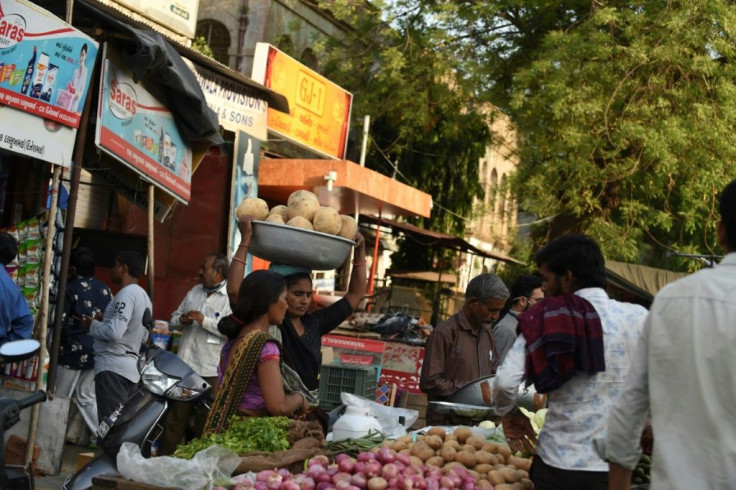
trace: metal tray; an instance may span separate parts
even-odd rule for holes
[[[480,406],[493,404],[492,395],[492,386],[495,375],[491,375],[474,380],[460,388],[447,398],[449,402]],[[524,389],[523,384],[519,388],[517,399],[517,405],[532,411],[534,410],[534,397],[535,391],[533,386]]]
[[[465,404],[455,403],[440,401],[430,401],[429,404],[435,412],[445,415],[451,415],[475,419],[484,419],[492,416],[496,413],[493,408],[488,406],[469,405]]]
[[[263,221],[252,220],[253,234],[248,251],[255,256],[274,263],[303,267],[315,270],[329,270],[337,268],[344,263],[355,244],[354,241],[320,232]]]

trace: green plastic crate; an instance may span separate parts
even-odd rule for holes
[[[370,400],[375,400],[375,394],[377,387],[376,377],[377,371],[376,366],[367,366],[326,364],[321,367],[319,383],[319,404],[322,409],[330,411],[342,404],[340,393],[347,392],[360,396]]]

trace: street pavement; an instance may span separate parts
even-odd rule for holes
[[[85,446],[80,446],[66,443],[63,449],[61,470],[57,476],[35,476],[35,488],[38,490],[59,490],[67,475],[76,471],[77,458],[80,453],[94,452],[96,454],[100,453],[100,449],[92,450]]]

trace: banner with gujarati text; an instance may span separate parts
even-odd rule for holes
[[[91,38],[80,32],[51,13],[23,0],[0,0],[0,104],[73,128],[78,127],[99,45]]]

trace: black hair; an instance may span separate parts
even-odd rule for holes
[[[509,288],[510,292],[510,295],[504,307],[499,314],[499,321],[505,316],[518,301],[523,297],[529,298],[534,290],[542,287],[542,280],[538,275],[530,274],[526,275],[518,276],[511,284]]]
[[[279,296],[283,293],[286,287],[286,281],[280,274],[265,270],[258,270],[252,272],[244,278],[239,289],[237,303],[233,309],[232,315],[226,316],[220,320],[217,327],[220,332],[231,340],[239,335],[243,328],[268,312],[269,307],[278,300]]]
[[[512,283],[510,287],[510,302],[518,298],[523,297],[529,298],[534,290],[542,287],[542,279],[538,275],[532,274],[527,275],[523,275],[516,278]]]
[[[71,255],[70,261],[70,265],[74,266],[79,276],[93,276],[95,271],[95,260],[93,251],[87,247],[79,247],[74,249]]]
[[[16,256],[18,252],[18,245],[16,240],[13,236],[6,232],[2,232],[4,233],[0,233],[0,262],[2,265],[6,265],[10,263]]]
[[[119,264],[127,266],[129,275],[133,277],[138,278],[143,272],[145,266],[145,262],[142,256],[137,252],[129,250],[126,250],[119,253],[116,259]]]
[[[547,268],[557,276],[562,276],[569,269],[576,281],[576,288],[598,287],[602,288],[606,286],[605,261],[600,248],[594,240],[587,236],[576,234],[571,234],[558,237],[549,242],[545,247],[536,252],[534,258],[538,267],[545,263]]]
[[[308,279],[312,284],[312,278],[310,274],[305,272],[298,272],[285,276],[284,279],[285,279],[287,288],[289,288],[298,282],[304,279]]]
[[[728,252],[736,251],[736,179],[727,185],[721,194],[719,204],[719,209],[723,226],[725,227]]]
[[[80,50],[80,54],[81,52],[85,52],[88,53],[88,47],[87,43],[84,43]]]
[[[220,273],[223,279],[227,279],[228,275],[229,263],[226,256],[221,253],[210,253],[207,257],[214,257],[212,267],[215,271]]]

